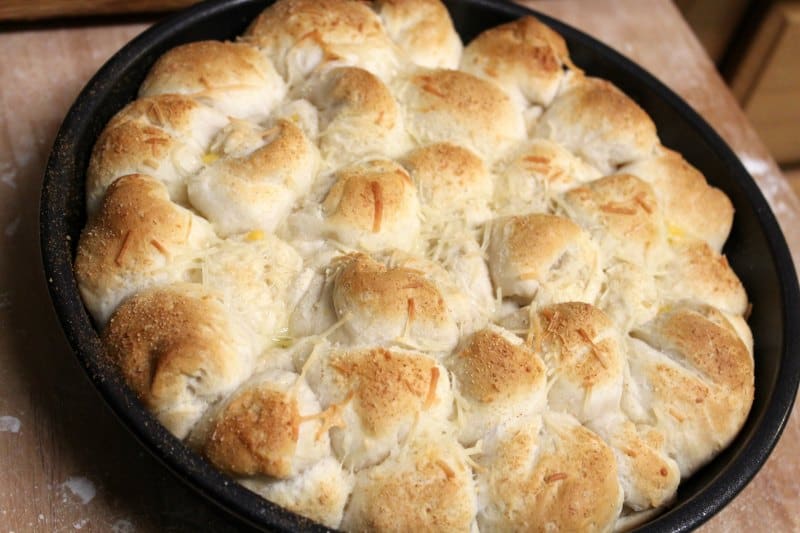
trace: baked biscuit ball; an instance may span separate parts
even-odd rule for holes
[[[433,248],[429,255],[432,260],[422,260],[418,258],[404,265],[409,268],[421,270],[427,278],[437,284],[445,299],[463,334],[477,330],[493,318],[498,303],[485,258],[485,250],[478,244],[473,235],[453,229],[453,224],[449,224],[436,242],[431,244]]]
[[[566,44],[561,36],[533,17],[528,16],[486,30],[473,39],[465,49],[461,62],[461,70],[492,80],[505,90],[516,104],[524,109],[534,105],[546,107],[552,102],[556,95],[567,70],[575,68],[570,59]]]
[[[552,374],[549,382],[548,404],[551,409],[567,412],[591,427],[606,414],[619,411],[622,392],[625,363],[618,331],[609,318],[597,308],[586,303],[569,302],[549,306],[540,310],[531,325],[533,347],[541,356]]]
[[[326,66],[355,66],[368,70],[386,81],[395,75],[402,63],[398,49],[386,33],[380,19],[366,3],[355,0],[279,0],[262,12],[251,24],[243,35],[244,41],[257,46],[273,63],[278,71],[290,86],[300,85],[313,71]]]
[[[438,353],[448,352],[456,346],[459,336],[459,328],[440,289],[419,270],[401,266],[389,267],[362,254],[352,254],[342,259],[332,287],[331,299],[337,318],[345,321],[337,334],[337,338],[350,344],[386,345],[403,344]]]
[[[242,237],[227,239],[216,244],[204,254],[195,274],[203,285],[212,288],[221,294],[224,302],[253,333],[255,341],[260,348],[267,348],[274,344],[277,336],[286,331],[291,307],[291,292],[296,279],[304,268],[302,258],[291,246],[278,238],[262,231],[254,231]]]
[[[713,250],[720,252],[730,232],[733,220],[733,207],[727,196],[720,190],[709,185],[703,175],[683,159],[681,155],[663,147],[652,157],[624,167],[623,172],[635,175],[651,184],[662,207],[662,211],[668,225],[668,236],[673,240],[679,240],[686,236],[706,241]]]
[[[533,212],[552,212],[554,208],[553,204],[556,196],[583,183],[602,177],[599,171],[579,158],[557,143],[546,139],[532,139],[515,152],[507,165],[501,165],[492,203],[497,213],[505,215],[521,215]]]
[[[225,236],[255,230],[273,232],[290,212],[296,199],[309,190],[319,165],[319,156],[316,148],[293,122],[280,119],[274,127],[265,130],[246,121],[235,121],[217,136],[207,155],[207,166],[188,180],[188,193],[191,204],[213,224],[218,234]]]
[[[357,474],[352,496],[347,506],[341,528],[348,531],[430,531],[463,532],[474,531],[477,500],[468,457],[465,451],[451,435],[430,432],[417,435],[413,440],[396,450],[381,464],[361,471]]]
[[[183,439],[208,408],[232,392],[250,373],[254,357],[253,347],[246,342],[246,337],[217,295],[198,284],[180,283],[142,290],[124,302],[113,314],[102,334],[102,341],[109,359],[118,366],[127,383],[143,403],[167,429],[179,438]]]
[[[181,95],[160,95],[136,100],[125,107],[110,120],[94,145],[87,172],[86,181],[87,212],[91,215],[98,210],[109,185],[122,175],[141,173],[151,175],[165,184],[173,201],[187,206],[186,179],[202,167],[204,154],[213,137],[228,123],[228,119],[221,113],[189,97]]]
[[[746,319],[742,315],[738,315],[724,312],[710,305],[684,300],[683,301],[668,303],[663,306],[662,311],[670,310],[674,307],[678,307],[682,306],[691,308],[695,311],[703,315],[706,319],[723,328],[734,332],[740,339],[747,349],[749,354],[753,357],[753,340],[752,333]]]
[[[666,453],[664,433],[645,425],[637,426],[618,411],[607,414],[595,430],[613,449],[617,463],[619,479],[623,490],[625,505],[633,511],[643,511],[660,507],[669,503],[675,496],[680,480],[680,470],[677,463]]]
[[[744,344],[751,356],[753,356],[753,335],[747,320],[743,315],[728,313],[711,306],[694,303],[694,307],[701,310],[705,317],[720,326],[733,330]]]
[[[492,216],[488,205],[494,188],[493,179],[482,159],[469,149],[451,143],[443,142],[425,146],[412,151],[404,156],[401,161],[414,181],[418,190],[426,225],[435,226],[442,222],[454,221],[460,226],[463,220],[469,225],[481,223]]]
[[[335,182],[322,202],[323,232],[346,246],[359,247],[369,252],[389,248],[408,250],[415,247],[420,228],[420,209],[416,187],[406,171],[393,160],[377,159],[345,167],[336,173]]]
[[[460,429],[459,440],[464,445],[470,446],[486,434],[509,421],[532,416],[541,412],[546,404],[546,368],[540,357],[518,337],[498,326],[491,325],[471,335],[463,344],[445,363],[453,374],[457,408],[457,422]]]
[[[122,300],[144,288],[187,278],[195,260],[202,254],[202,250],[216,239],[207,221],[170,201],[166,186],[151,176],[134,174],[122,177],[112,183],[98,212],[91,218],[81,234],[74,266],[76,277],[83,301],[97,323],[102,327]]]
[[[559,211],[563,212],[592,235],[594,241],[598,243],[606,263],[619,260],[630,262],[651,269],[657,268],[667,258],[667,249],[663,218],[656,198],[651,186],[637,177],[626,174],[614,174],[588,183],[565,193],[559,203]]]
[[[439,428],[445,425],[452,410],[453,398],[447,371],[435,359],[420,352],[380,348],[356,348],[348,350],[342,349],[324,352],[309,359],[307,375],[310,384],[317,394],[324,409],[334,451],[345,467],[358,470],[382,461],[394,450],[402,446],[409,433],[417,426]]]
[[[317,335],[324,332],[337,323],[338,319],[332,301],[332,292],[337,271],[332,268],[328,268],[321,272],[314,272],[310,275],[305,289],[291,312],[289,319],[288,334],[294,338],[298,338]]]
[[[575,81],[565,88],[542,115],[536,125],[535,135],[555,141],[582,158],[605,174],[610,174],[616,171],[620,166],[650,157],[659,142],[654,124],[648,115],[630,98],[608,81],[590,77],[576,77]]]
[[[302,377],[294,373],[276,369],[271,369],[254,375],[215,407],[207,420],[200,424],[190,437],[202,452],[216,467],[230,475],[247,477],[262,476],[285,479],[298,475],[331,453],[327,427],[317,398]]]
[[[593,432],[579,424],[573,417],[564,413],[548,412],[530,420],[520,421],[484,441],[483,453],[478,460],[482,468],[476,469],[479,497],[478,525],[482,531],[526,531],[539,532],[562,531],[611,531],[622,506],[623,494],[617,475],[617,464],[611,448]]]
[[[378,77],[364,69],[353,67],[342,67],[327,70],[310,80],[304,89],[304,96],[319,109],[319,146],[324,168],[333,170],[371,155],[394,157],[405,151],[410,142],[407,137],[398,105],[388,88]]]
[[[711,305],[727,313],[741,316],[748,308],[748,299],[744,287],[728,263],[726,257],[717,253],[704,241],[685,239],[674,244],[671,248],[671,256],[664,269],[657,278],[658,286],[663,299],[668,300],[688,300]]]
[[[160,57],[151,69],[139,89],[139,96],[143,97],[161,94],[180,94],[189,95],[233,117],[258,121],[265,119],[286,93],[285,83],[275,70],[271,62],[254,47],[245,43],[210,41],[199,41],[175,47]]]
[[[438,142],[449,142],[467,147],[489,161],[497,159],[515,143],[523,139],[526,135],[524,123],[518,109],[501,89],[491,82],[461,71],[440,69],[436,70],[419,69],[397,78],[393,83],[394,92],[404,111],[406,127],[413,140],[421,146]]]
[[[602,281],[602,271],[598,250],[585,231],[569,219],[555,215],[539,214],[529,214],[524,216],[504,217],[491,222],[491,237],[488,249],[490,271],[495,287],[501,289],[503,298],[511,298],[522,304],[527,304],[533,299],[537,306],[566,301],[594,302],[599,292]]]
[[[438,0],[373,0],[373,7],[381,19],[389,36],[399,47],[407,58],[417,65],[429,68],[445,68],[454,69],[458,67],[463,47],[459,36],[455,30],[447,8]]]
[[[467,245],[468,241],[464,241],[459,250],[454,251],[452,256],[448,257],[449,263],[429,259],[397,251],[377,255],[376,258],[387,265],[390,269],[401,268],[418,274],[434,285],[443,298],[446,308],[457,325],[460,336],[466,335],[484,327],[492,318],[495,305],[488,273],[482,259],[474,255],[470,259],[469,254],[479,253],[480,249],[470,252]],[[415,348],[431,349],[430,343],[417,344],[413,338],[404,337],[400,342],[404,342]]]
[[[753,358],[730,324],[714,319],[715,315],[700,307],[676,306],[659,313],[653,320],[633,330],[628,345],[628,357],[631,378],[622,406],[635,424],[652,426],[665,437],[664,449],[678,464],[683,477],[690,475],[730,443],[744,423],[753,400],[754,374]]]
[[[326,457],[292,478],[278,480],[266,478],[239,478],[239,482],[252,491],[280,506],[331,528],[338,528],[342,519],[343,512],[354,482],[354,476],[342,468],[338,460],[332,457]]]
[[[655,276],[648,270],[633,263],[622,261],[616,261],[605,269],[605,282],[597,300],[597,305],[619,328],[620,332],[628,332],[633,326],[649,321],[658,311],[661,298]]]
[[[294,123],[302,130],[306,137],[314,143],[318,143],[319,137],[319,113],[316,107],[306,99],[302,98],[293,99],[289,98],[275,108],[270,117],[268,123],[276,123],[282,119],[290,121]]]

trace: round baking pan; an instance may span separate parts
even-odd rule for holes
[[[640,527],[651,531],[686,531],[702,524],[732,499],[758,471],[777,442],[791,410],[800,377],[800,291],[790,255],[778,225],[758,187],[726,144],[686,103],[647,72],[598,41],[562,23],[519,6],[484,0],[445,0],[464,43],[484,29],[533,13],[566,39],[574,62],[590,74],[611,80],[645,109],[656,123],[663,144],[679,152],[729,196],[735,208],[734,227],[724,251],[743,283],[754,306],[749,322],[755,339],[755,396],[751,413],[736,440],[708,465],[680,485],[676,500],[667,510]],[[111,58],[88,83],[66,116],[58,134],[47,165],[41,200],[40,225],[43,260],[52,301],[68,339],[87,375],[113,411],[140,442],[182,480],[245,523],[268,530],[321,530],[325,528],[260,498],[222,474],[169,433],[136,399],[114,368],[106,364],[98,334],[81,301],[72,268],[78,238],[85,223],[84,176],[94,142],[107,121],[135,96],[138,88],[155,59],[174,46],[199,39],[234,39],[269,2],[252,0],[223,0],[200,4],[148,29]]]

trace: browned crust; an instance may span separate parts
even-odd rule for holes
[[[226,313],[214,296],[195,285],[179,285],[145,290],[125,301],[112,316],[102,335],[102,341],[109,357],[121,370],[127,382],[144,403],[153,410],[167,407],[186,391],[191,392],[192,379],[207,379],[214,383],[227,383],[228,369],[240,356],[234,350]]]
[[[261,386],[246,390],[238,394],[225,408],[214,425],[204,447],[204,453],[214,465],[226,472],[239,475],[252,475],[259,474],[282,478],[293,476],[292,460],[297,444],[301,420],[296,399],[287,394]]]
[[[345,225],[367,232],[379,232],[383,229],[396,230],[395,226],[399,221],[398,216],[406,210],[410,195],[416,194],[413,183],[405,170],[394,162],[381,160],[345,168],[338,173],[338,178],[322,203],[322,208],[331,223]]]
[[[677,287],[687,292],[672,295],[674,299],[690,299],[711,305],[731,313],[740,314],[745,312],[748,304],[747,295],[741,282],[730,266],[725,256],[717,253],[705,242],[688,239],[676,243],[674,250],[676,256],[671,263],[670,273],[666,276],[664,282],[668,285],[664,290],[672,292]]]
[[[213,89],[237,88],[246,85],[257,85],[265,82],[267,75],[265,61],[256,48],[248,44],[216,41],[199,41],[178,46],[161,56],[151,69],[140,88],[140,95],[158,94],[165,91],[161,88],[181,87],[181,93],[193,93]]]
[[[422,104],[420,107],[424,108],[428,105],[434,110],[447,113],[460,120],[472,122],[477,128],[479,124],[493,129],[498,119],[504,115],[513,111],[506,95],[490,82],[461,71],[440,69],[411,76],[411,82],[418,90]]]
[[[616,462],[613,452],[596,434],[574,422],[570,427],[563,427],[550,437],[555,441],[553,449],[542,449],[542,436],[531,435],[528,431],[516,433],[502,445],[490,476],[490,488],[496,504],[502,513],[502,521],[497,527],[521,528],[531,531],[583,531],[608,529],[618,514],[621,491],[618,483]],[[538,446],[537,460],[531,468],[530,456]]]
[[[665,245],[660,208],[650,185],[635,176],[627,174],[613,174],[566,192],[564,199],[576,213],[576,218],[585,225],[592,226],[598,225],[624,247],[605,251],[611,254],[621,254],[625,259],[641,264],[647,264],[652,253],[656,252]],[[631,250],[626,253],[625,248]]]
[[[439,379],[439,371],[434,360],[420,354],[395,352],[384,348],[376,348],[368,350],[342,353],[332,355],[328,364],[336,373],[341,386],[353,390],[353,407],[358,414],[365,432],[370,435],[381,436],[395,427],[398,421],[406,419],[431,407],[435,402],[435,389]]]
[[[564,66],[577,70],[570,59],[566,44],[562,37],[548,27],[532,17],[523,17],[515,21],[488,29],[477,36],[465,49],[462,67],[489,77],[504,86],[513,85],[538,85],[537,104],[548,104],[564,74]]]
[[[663,213],[668,222],[680,230],[678,237],[684,232],[706,241],[716,250],[720,250],[731,229],[734,211],[730,199],[720,190],[709,185],[703,175],[686,161],[680,154],[665,148],[653,158],[634,165],[628,170],[651,184],[663,207]]]
[[[345,118],[359,117],[366,124],[372,124],[386,130],[391,130],[399,119],[397,104],[388,88],[378,77],[364,69],[353,67],[342,67],[331,71],[324,86],[324,93],[314,96],[316,103],[322,107],[336,109],[336,115]]]
[[[461,391],[464,395],[483,403],[512,398],[519,394],[528,393],[543,385],[545,368],[540,358],[529,348],[524,345],[514,345],[500,334],[490,329],[483,329],[474,334],[464,348],[457,353],[454,372],[459,381]]]
[[[390,36],[408,56],[419,63],[433,56],[460,52],[461,43],[446,7],[439,0],[375,0],[373,4],[381,17]],[[443,56],[440,61],[447,59]]]
[[[279,35],[283,34],[297,41],[312,39],[320,45],[331,60],[336,58],[335,50],[337,44],[354,45],[365,43],[378,43],[389,42],[379,18],[365,3],[357,1],[327,0],[284,0],[275,3],[264,11],[252,22],[243,35],[244,40],[259,46],[272,46],[279,39]]]
[[[336,279],[334,291],[342,300],[373,316],[402,318],[409,317],[415,322],[425,321],[436,322],[446,321],[449,317],[445,301],[435,285],[429,281],[418,271],[401,267],[389,268],[362,254],[353,254],[344,259],[347,263]]]
[[[75,273],[79,283],[88,288],[101,291],[109,289],[118,281],[118,277],[126,273],[143,274],[153,269],[171,257],[174,250],[186,244],[192,227],[191,213],[181,209],[170,201],[164,185],[149,176],[134,174],[120,178],[109,187],[101,210],[89,222],[82,232],[75,262]]]
[[[403,163],[415,181],[424,201],[433,207],[441,209],[447,203],[462,197],[472,196],[471,191],[475,194],[485,193],[491,189],[491,177],[482,159],[466,148],[446,142],[428,145],[414,150],[404,158]],[[489,201],[485,196],[483,201]]]
[[[422,442],[410,444],[411,449],[401,455],[387,459],[383,464],[361,473],[354,492],[359,508],[354,512],[350,510],[345,525],[359,531],[468,531],[474,519],[475,500],[469,468],[466,463],[463,450],[456,442],[442,444]]]
[[[709,320],[698,312],[689,308],[682,307],[660,314],[651,325],[655,335],[648,336],[648,340],[664,351],[678,357],[685,363],[701,372],[708,380],[725,388],[735,396],[745,400],[752,395],[754,368],[753,360],[744,344],[730,327],[725,327]]]
[[[587,389],[615,379],[620,375],[622,362],[617,340],[608,334],[613,328],[611,321],[601,310],[589,304],[577,302],[568,302],[549,306],[542,309],[539,313],[541,329],[541,346],[546,358],[551,355],[557,363],[560,373],[573,377]]]
[[[507,238],[505,248],[508,252],[510,261],[520,272],[521,279],[539,279],[545,275],[545,270],[549,268],[566,249],[570,245],[579,237],[582,231],[579,226],[567,218],[554,215],[538,214],[511,217],[508,221]]]

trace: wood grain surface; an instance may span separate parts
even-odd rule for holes
[[[54,17],[71,17],[93,15],[125,14],[134,13],[154,13],[170,11],[185,7],[197,2],[199,0],[34,0],[4,0],[0,5],[0,21],[6,21],[15,20],[19,21],[30,20],[37,20]]]
[[[0,182],[0,533],[38,531],[242,531],[240,527],[181,484],[143,450],[109,412],[81,372],[64,339],[49,302],[41,268],[38,239],[38,198],[45,161],[61,119],[85,82],[111,54],[146,27],[133,25],[0,32]],[[709,60],[669,0],[527,1],[532,6],[589,32],[647,68],[690,102],[728,141],[755,176],[783,226],[797,263],[800,252],[800,205]],[[707,532],[762,530],[767,523],[772,531],[800,531],[800,417],[796,410],[782,439],[764,469],[735,501],[702,528]]]

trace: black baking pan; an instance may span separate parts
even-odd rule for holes
[[[758,188],[729,147],[685,102],[644,70],[600,42],[560,22],[515,5],[484,0],[448,0],[447,5],[464,43],[485,29],[532,13],[565,37],[574,61],[589,74],[611,80],[645,109],[656,123],[663,144],[677,151],[729,196],[735,208],[734,226],[725,250],[728,260],[741,279],[754,307],[749,321],[755,340],[755,396],[752,410],[740,434],[726,450],[680,486],[676,500],[669,509],[640,527],[649,531],[687,531],[702,524],[729,502],[759,470],[778,440],[792,407],[800,376],[800,290],[790,254],[773,213]],[[41,199],[40,226],[43,261],[53,304],[69,341],[86,373],[112,410],[139,441],[181,479],[242,522],[266,530],[322,530],[326,529],[264,500],[232,481],[176,439],[144,409],[115,370],[105,363],[99,336],[81,301],[72,268],[78,238],[85,221],[84,176],[94,142],[108,120],[136,95],[137,89],[155,60],[173,46],[200,39],[234,39],[269,2],[253,0],[227,0],[202,3],[153,26],[114,55],[87,84],[62,123],[47,165]]]

